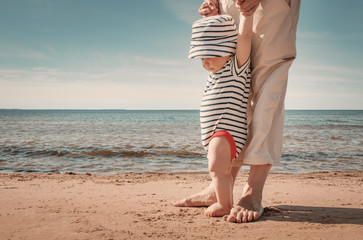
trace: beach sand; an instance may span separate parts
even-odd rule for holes
[[[209,184],[208,174],[139,174],[133,173],[108,176],[94,175],[58,174],[0,174],[0,239],[173,239],[344,239],[363,239],[363,172],[331,172],[329,173],[314,173],[295,175],[283,174],[285,175],[270,174],[266,183],[263,202],[265,209],[264,216],[256,222],[239,224],[226,222],[223,218],[208,218],[203,215],[206,208],[181,208],[173,207],[171,202],[201,190]],[[242,172],[238,177],[233,198],[237,201],[248,175]]]

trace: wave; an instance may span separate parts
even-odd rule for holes
[[[289,124],[285,124],[285,128],[290,129],[295,129],[299,130],[304,129],[356,129],[354,128],[362,129],[363,127],[363,125],[361,124],[354,124],[356,123],[348,124],[318,124],[318,123],[314,125],[315,124],[303,124],[291,123]]]
[[[318,159],[337,158],[348,158],[363,157],[363,153],[358,153],[360,152],[354,153],[326,153],[319,152],[315,153],[296,153],[282,154],[282,161],[286,161],[294,159],[309,159],[313,158],[314,159]]]
[[[128,156],[142,157],[148,155],[149,155],[149,153],[145,151],[132,151],[128,150],[122,151],[104,150],[93,150],[89,151],[82,151],[81,154],[91,156],[111,157],[115,157]]]
[[[39,149],[30,147],[16,146],[9,146],[5,147],[0,147],[0,155],[5,156],[12,155],[10,156],[31,157],[57,157],[86,158],[90,157],[94,158],[98,157],[103,158],[132,157],[139,158],[149,156],[173,156],[181,158],[190,158],[201,157],[204,155],[197,152],[193,152],[185,150],[177,150],[169,149],[161,150],[161,148],[150,148],[146,150],[131,150],[127,149],[125,150],[121,149],[117,150],[105,149],[86,148],[60,149]]]

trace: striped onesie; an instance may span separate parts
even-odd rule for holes
[[[238,67],[236,55],[234,53],[227,61],[225,65],[217,72],[209,75],[205,90],[203,96],[200,111],[200,116],[202,143],[205,149],[208,150],[209,143],[212,138],[218,136],[225,136],[231,145],[232,156],[232,160],[240,154],[245,145],[247,134],[247,124],[246,111],[250,86],[250,62],[249,58],[241,67]]]

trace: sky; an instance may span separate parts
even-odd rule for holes
[[[208,73],[202,67],[200,61],[187,59],[192,23],[200,17],[197,11],[203,0],[139,0],[135,1],[107,0],[0,0],[0,108],[41,109],[198,109]],[[363,11],[363,2],[359,0],[342,1],[332,0],[302,0],[297,36],[297,58],[290,69],[286,103],[286,109],[363,109]]]

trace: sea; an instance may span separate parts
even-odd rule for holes
[[[203,173],[208,171],[206,153],[201,144],[200,136],[199,115],[199,110],[6,110],[2,109],[0,113],[0,173],[57,173],[96,174],[107,175],[133,172],[138,173]],[[288,173],[295,174],[314,172],[339,171],[363,171],[363,110],[286,110],[283,150],[281,165],[272,167],[272,172],[280,174]],[[248,166],[244,166],[241,171],[248,171]]]

